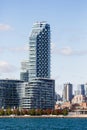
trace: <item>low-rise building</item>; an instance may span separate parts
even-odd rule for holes
[[[17,108],[21,107],[22,99],[24,96],[25,98],[25,89],[26,83],[24,83],[24,82],[20,80],[3,79],[1,80],[0,81],[0,108]]]
[[[74,96],[74,98],[72,100],[73,105],[74,104],[77,103],[81,103],[86,101],[86,97],[82,95],[78,95]]]
[[[37,78],[35,79],[34,79],[30,82],[29,82],[27,87],[25,89],[25,97],[23,98],[22,107],[22,108],[33,109],[49,109],[47,108],[52,109],[54,109],[55,101],[55,81],[51,79],[43,78]]]

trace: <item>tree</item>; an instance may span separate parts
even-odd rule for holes
[[[19,109],[14,109],[12,114],[16,115],[20,115],[20,113]]]
[[[0,116],[4,115],[5,114],[4,109],[0,109]]]
[[[62,112],[63,115],[68,115],[68,110],[67,109],[63,109]]]
[[[30,115],[35,115],[35,109],[31,109],[30,111]]]
[[[41,109],[37,109],[35,112],[36,115],[42,115],[43,114],[43,110]]]
[[[12,113],[11,109],[9,108],[7,108],[5,112],[6,115],[11,115]]]

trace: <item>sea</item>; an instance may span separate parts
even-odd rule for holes
[[[0,118],[0,130],[87,130],[87,118]]]

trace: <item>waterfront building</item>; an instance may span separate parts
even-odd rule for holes
[[[32,30],[32,31],[29,38],[29,81],[30,81],[35,78],[37,77],[40,78],[50,78],[50,25],[45,22],[37,22],[33,25]]]
[[[54,80],[50,79],[50,25],[45,22],[37,22],[33,25],[32,30],[29,39],[29,70],[28,68],[29,76],[29,87],[26,87],[25,92],[26,95],[24,99],[23,100],[23,108],[27,108],[31,109],[34,108],[41,109],[45,108],[44,109],[48,108],[52,109],[54,108],[55,96],[55,85]]]
[[[0,108],[17,108],[21,107],[22,99],[24,96],[25,98],[25,89],[26,83],[22,82],[24,81],[16,80],[7,79],[4,79],[0,80]]]
[[[63,101],[71,101],[73,96],[72,91],[73,86],[72,85],[71,83],[66,83],[65,85],[64,83],[63,96]]]
[[[39,78],[35,78],[37,79],[33,79],[30,83],[29,81],[29,85],[25,88],[25,98],[23,98],[22,102],[23,100],[22,108],[37,109],[50,109],[54,108],[55,102],[55,98],[54,100],[55,94],[54,96],[55,92],[55,86],[54,88],[55,84],[55,81],[51,79],[41,78],[43,79]]]

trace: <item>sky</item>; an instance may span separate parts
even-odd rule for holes
[[[74,88],[75,89],[76,89],[78,84],[83,84],[87,83],[87,29],[87,0],[0,0],[0,79],[6,78],[15,79],[19,79],[20,75],[21,61],[28,59],[28,52],[29,36],[31,32],[33,24],[34,23],[38,21],[47,21],[48,24],[50,24],[51,30],[51,78],[56,80],[55,81],[55,88],[57,93],[62,93],[63,85],[64,84],[69,82],[73,84]]]

